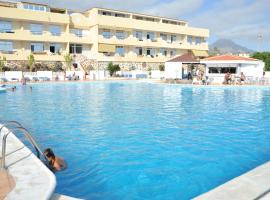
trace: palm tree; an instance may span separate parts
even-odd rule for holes
[[[5,65],[6,59],[7,58],[3,56],[3,58],[0,57],[0,72],[2,72]]]
[[[73,61],[73,58],[72,57],[69,53],[64,55],[64,59],[66,64],[66,68],[65,69],[71,70],[71,66]]]
[[[31,73],[33,69],[33,65],[35,64],[35,59],[33,54],[31,54],[27,57],[29,68],[30,66],[30,71]]]

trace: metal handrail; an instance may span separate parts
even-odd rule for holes
[[[23,127],[22,126],[19,122],[15,121],[6,121],[8,122],[4,122],[0,128],[0,134],[1,136],[1,132],[3,128],[8,126],[9,125],[18,125],[19,127]]]
[[[28,130],[21,126],[21,125],[21,124],[15,121],[9,121],[4,124],[11,124],[20,125],[20,126],[16,127],[12,129],[8,129],[9,131],[3,136],[2,143],[2,158],[1,169],[3,170],[5,167],[6,142],[8,136],[12,131],[17,130],[18,130],[24,133],[24,135],[28,140],[34,148],[35,149],[37,153],[37,156],[40,160],[40,155],[42,155],[47,165],[49,162],[46,156],[45,156],[40,148],[34,139],[31,135]],[[1,131],[5,125],[2,125],[0,129],[0,134],[1,132]]]

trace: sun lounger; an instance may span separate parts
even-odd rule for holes
[[[39,78],[35,77],[33,77],[32,80],[37,82],[38,80],[39,82]]]
[[[7,79],[3,77],[1,79],[0,77],[0,82],[8,82],[8,79]]]

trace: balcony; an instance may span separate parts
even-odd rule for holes
[[[86,35],[80,34],[82,35],[76,35],[72,33],[69,33],[68,38],[69,38],[69,42],[73,43],[86,44],[93,44],[93,37],[89,36],[91,35]]]
[[[86,44],[93,44],[92,37],[88,36],[83,36],[82,34],[82,37],[75,36],[74,34],[65,33],[61,33],[60,36],[56,35],[52,35],[51,32],[47,31],[39,32],[39,31],[34,33],[28,30],[13,30],[15,31],[11,34],[12,33],[0,33],[0,37],[2,40],[21,41],[43,42],[47,42],[64,43],[69,43],[67,42]]]
[[[69,39],[66,33],[60,36],[55,36],[51,35],[51,33],[47,31],[39,32],[41,31],[33,32],[29,31],[31,30],[13,30],[15,31],[11,34],[12,33],[0,33],[0,38],[4,40],[19,41],[28,41],[51,42],[66,43],[70,40]]]
[[[36,61],[64,61],[64,57],[62,56],[66,53],[64,52],[61,54],[55,54],[48,52],[48,50],[45,51],[41,52],[33,52],[34,57]],[[4,56],[7,60],[27,60],[27,57],[31,54],[30,50],[18,50],[18,51],[0,52],[0,56]]]
[[[63,14],[47,12],[36,12],[28,10],[21,9],[15,8],[4,7],[0,7],[0,18],[17,20],[24,21],[29,21],[42,22],[49,23],[68,24],[69,22],[69,17],[67,14]]]
[[[199,44],[197,45],[193,44],[191,45],[183,41],[168,42],[164,40],[160,39],[160,38],[154,41],[149,39],[139,40],[139,39],[132,36],[130,36],[122,40],[117,39],[115,36],[112,37],[108,39],[105,38],[101,35],[99,35],[98,39],[100,44],[101,43],[108,44],[112,44],[122,46],[131,46],[148,47],[159,48],[178,49],[185,49],[204,50],[208,50],[208,44],[206,43]]]
[[[120,28],[124,30],[143,30],[148,31],[150,30],[154,32],[160,32],[177,34],[190,35],[204,37],[209,37],[209,30],[205,29],[188,27],[189,26],[178,26],[171,24],[166,24],[159,22],[155,22],[139,20],[134,19],[130,18],[119,18],[108,16],[102,15],[98,15],[97,18],[97,24],[103,28],[108,27]]]
[[[99,54],[97,58],[100,61],[104,61],[121,62],[164,62],[168,60],[170,58],[163,56],[152,56],[154,57],[144,55],[138,56],[136,54],[128,55],[130,54],[125,54],[125,56],[116,56],[118,55],[112,56],[107,56],[103,54]]]

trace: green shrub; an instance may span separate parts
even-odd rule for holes
[[[257,52],[255,53],[250,57],[261,60],[264,62],[265,62],[265,71],[270,71],[270,52]]]
[[[30,71],[31,72],[32,72],[34,64],[35,64],[35,59],[33,54],[30,54],[27,58]]]
[[[165,71],[165,66],[163,65],[159,65],[159,70],[161,71]]]
[[[110,62],[107,67],[107,69],[109,72],[110,76],[114,76],[117,71],[120,71],[120,69],[119,65],[114,65],[112,64],[114,63]]]
[[[5,66],[6,59],[7,58],[3,56],[3,58],[0,57],[0,72],[2,72]]]

